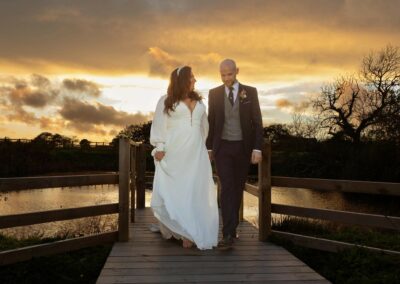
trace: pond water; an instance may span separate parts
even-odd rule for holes
[[[4,192],[0,192],[0,215],[7,215],[66,208],[70,208],[111,203],[118,202],[118,185],[97,185],[91,186],[38,189]],[[392,197],[372,195],[320,191],[304,189],[285,188],[273,187],[272,192],[272,202],[275,203],[317,208],[332,209],[357,212],[400,216],[400,197]],[[67,234],[78,235],[82,233],[94,233],[116,228],[117,214],[95,217],[41,224],[0,230],[0,233],[21,237],[63,235]],[[245,192],[244,214],[246,219],[255,224],[257,222],[258,206],[257,198]],[[146,190],[146,206],[150,206],[151,190]]]

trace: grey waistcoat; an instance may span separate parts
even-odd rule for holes
[[[225,140],[234,141],[239,141],[243,139],[242,137],[242,133],[240,120],[239,105],[239,97],[237,97],[235,101],[233,107],[229,101],[228,97],[224,94],[225,116],[223,129],[221,138]]]

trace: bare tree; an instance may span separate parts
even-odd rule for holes
[[[290,134],[296,137],[309,138],[317,138],[317,137],[319,133],[319,128],[320,122],[316,117],[312,116],[308,116],[303,113],[297,112],[296,112],[292,114],[292,123],[288,125],[288,127]]]
[[[400,112],[400,52],[398,47],[393,47],[389,45],[384,49],[376,53],[372,52],[363,59],[361,69],[358,76],[344,76],[337,79],[334,83],[323,86],[321,92],[320,96],[313,101],[313,106],[320,114],[322,127],[327,128],[329,134],[334,135],[340,133],[344,136],[350,139],[355,143],[359,143],[362,135],[365,130],[372,126],[384,123],[392,118],[397,117]]]

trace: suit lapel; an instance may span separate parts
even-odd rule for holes
[[[239,88],[237,96],[237,100],[240,100],[238,101],[239,103],[239,113],[240,117],[241,125],[245,125],[243,123],[244,119],[244,116],[242,104],[242,100],[240,98],[240,94],[243,89],[243,87],[239,82]]]
[[[225,95],[225,88],[223,84],[220,88],[220,90],[218,92],[218,112],[221,118],[222,124],[222,125],[224,124],[225,116],[225,101],[224,103]]]

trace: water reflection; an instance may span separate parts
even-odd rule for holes
[[[40,189],[6,192],[0,193],[0,215],[6,215],[66,208],[70,208],[118,202],[118,185],[98,185],[90,186]],[[272,191],[272,202],[275,203],[327,209],[331,209],[398,216],[400,215],[400,197],[392,197],[334,192],[324,192],[312,190],[274,187]],[[102,230],[107,230],[116,227],[117,216],[114,214],[105,216],[50,223],[0,230],[1,233],[23,236],[38,235],[50,236],[60,232],[64,234],[68,232],[90,230],[93,234],[96,225]],[[244,214],[252,223],[256,223],[258,211],[258,199],[252,195],[245,193],[245,201]],[[146,206],[150,205],[151,192],[149,189],[146,193]]]

